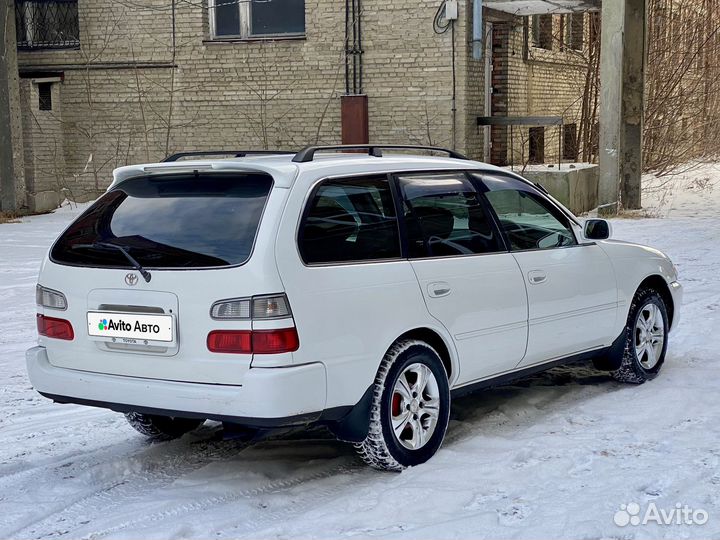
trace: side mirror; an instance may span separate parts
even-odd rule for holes
[[[610,238],[612,231],[611,223],[603,219],[589,219],[585,221],[584,230],[584,235],[587,240],[604,240]]]

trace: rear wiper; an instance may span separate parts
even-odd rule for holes
[[[89,244],[76,244],[70,247],[73,249],[114,249],[120,251],[133,266],[133,268],[141,274],[145,281],[149,283],[151,280],[151,274],[146,270],[141,265],[135,258],[130,255],[126,249],[118,245],[106,242],[96,242]]]

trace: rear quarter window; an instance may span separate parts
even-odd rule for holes
[[[400,244],[397,219],[391,189],[386,175],[325,180],[316,188],[309,202],[300,228],[298,241],[301,255],[306,264],[327,264],[349,262],[359,262],[400,258]]]
[[[130,266],[128,260],[120,251],[98,245],[99,243],[112,244],[122,247],[143,266],[149,268],[181,268],[218,267],[243,264],[249,259],[266,202],[273,184],[272,177],[262,174],[195,174],[191,173],[133,178],[123,182],[100,198],[62,234],[51,250],[51,259],[56,263],[85,266],[126,268]]]

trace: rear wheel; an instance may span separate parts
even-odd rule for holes
[[[667,346],[667,340],[669,325],[667,311],[664,300],[660,294],[653,289],[643,288],[638,291],[631,305],[626,328],[626,338],[622,362],[619,368],[611,373],[614,378],[622,382],[639,384],[656,377],[664,362]]]
[[[435,454],[443,441],[449,420],[450,396],[448,379],[440,358],[434,349],[426,343],[414,340],[404,340],[395,344],[384,357],[376,377],[371,411],[369,432],[365,440],[355,446],[363,460],[371,466],[380,470],[400,471],[405,468],[423,463]]]
[[[150,438],[158,440],[169,440],[177,438],[199,427],[205,421],[202,419],[193,419],[152,415],[143,414],[135,412],[128,412],[125,416],[129,424],[140,433]]]

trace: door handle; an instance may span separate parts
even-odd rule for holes
[[[547,281],[547,275],[544,271],[538,270],[533,270],[528,273],[528,279],[531,284],[539,284],[543,283]]]
[[[430,297],[441,297],[449,295],[451,293],[451,289],[450,285],[446,282],[435,282],[428,284],[427,289]]]

